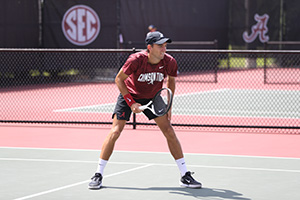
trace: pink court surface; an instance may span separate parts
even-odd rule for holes
[[[296,134],[249,133],[245,132],[241,133],[225,131],[223,132],[213,132],[200,130],[202,129],[187,130],[175,128],[178,137],[181,143],[184,153],[211,154],[255,156],[280,157],[295,158],[300,158],[300,135]],[[100,150],[102,143],[109,131],[109,125],[104,126],[60,126],[42,125],[2,124],[0,127],[0,147],[7,147],[44,148],[80,149],[85,149]],[[168,148],[163,135],[156,127],[147,128],[141,126],[134,130],[129,124],[122,133],[115,147],[115,150],[124,151],[163,152],[168,152]]]

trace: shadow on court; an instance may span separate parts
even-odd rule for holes
[[[212,188],[192,189],[187,188],[173,187],[151,187],[147,188],[127,187],[121,187],[105,186],[101,189],[110,189],[125,190],[130,191],[128,190],[135,191],[169,191],[170,194],[174,194],[178,195],[194,197],[196,198],[203,197],[201,198],[207,197],[205,198],[212,197],[226,199],[251,200],[249,199],[251,198],[244,198],[242,194],[231,190]]]

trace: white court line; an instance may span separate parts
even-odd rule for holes
[[[300,173],[300,170],[279,169],[273,168],[275,169],[269,168],[259,168],[251,167],[253,168],[247,167],[241,167],[223,166],[219,166],[199,165],[189,165],[190,167],[209,168],[219,169],[240,170],[260,171],[266,171],[285,172]],[[91,161],[71,160],[64,160],[44,159],[33,159],[13,158],[0,158],[0,161],[19,161],[38,162],[52,162],[71,163],[94,163],[92,164],[98,163],[95,161]],[[154,163],[146,163],[126,162],[114,162],[110,161],[109,163],[111,164],[130,165],[137,165],[150,166],[166,166],[175,167],[178,165],[174,164],[170,164]]]
[[[227,110],[201,109],[196,109],[197,112],[204,113],[217,113],[217,115],[215,114],[204,114],[202,115],[211,116],[218,116],[224,114],[232,114],[230,115],[238,114],[242,114],[240,115],[247,114],[270,114],[275,115],[286,114],[295,115],[295,118],[287,117],[266,117],[269,118],[279,118],[294,119],[298,119],[297,116],[298,114],[299,116],[299,112],[286,112],[268,111],[260,111],[244,110],[246,111],[240,110]],[[185,111],[188,109],[184,108],[176,108],[176,111],[179,112]],[[190,110],[195,111],[195,108],[190,108]],[[255,115],[255,118],[267,118],[265,117],[256,117]],[[252,116],[247,116],[250,117]],[[195,115],[197,115],[196,113]],[[238,117],[240,117],[239,115]]]
[[[281,118],[288,119],[298,119],[298,112],[289,112],[267,111],[260,111],[244,110],[246,111],[240,110],[224,110],[202,109],[198,109],[194,108],[193,111],[197,111],[199,113],[207,113],[202,115],[207,116],[221,116],[229,114],[233,117],[247,117],[266,118],[283,119]],[[84,111],[84,109],[100,109],[104,107],[115,105],[115,103],[105,103],[107,104],[102,104],[86,106],[69,108],[65,109],[61,109],[53,110],[53,112],[67,112],[86,113],[99,112],[97,111]],[[204,91],[195,92],[193,93],[175,94],[174,98],[179,97],[190,96],[194,95],[211,93],[222,92],[233,90],[238,91],[251,91],[249,92],[256,91],[264,91],[266,90],[244,89],[237,89],[223,88],[221,89],[210,90]],[[174,107],[174,115],[178,115],[176,113],[184,111],[184,112],[188,109],[184,108],[177,108],[176,106],[176,110]],[[262,114],[271,115],[273,116],[269,117],[271,116],[265,117],[256,117]],[[268,90],[268,92],[272,91],[270,92],[287,91],[285,90]],[[276,117],[276,116],[284,114],[293,115],[286,117],[282,116]],[[198,116],[198,114],[187,114],[190,116]],[[104,111],[101,113],[111,113],[109,112],[104,112]],[[234,115],[239,115],[237,116],[232,116]],[[251,116],[251,115],[255,115],[256,116]]]
[[[298,112],[289,112],[267,111],[260,111],[244,110],[246,111],[240,110],[224,110],[202,109],[196,109],[197,113],[207,113],[203,115],[206,116],[223,116],[223,114],[237,115],[239,116],[231,116],[234,117],[254,117],[250,115],[259,115],[263,114],[272,115],[271,117],[258,117],[254,116],[257,118],[267,118],[282,119],[280,118],[289,119],[298,119]],[[93,109],[97,108],[98,109],[102,107],[106,107],[108,106],[115,105],[115,103],[105,103],[107,104],[102,104],[86,106],[69,108],[65,109],[59,109],[52,111],[55,112],[68,112],[85,113],[89,112],[90,113],[95,111],[84,111],[84,109]],[[179,97],[196,95],[201,94],[214,93],[219,92],[223,92],[231,90],[244,91],[263,91],[265,90],[243,89],[239,89],[221,88],[223,89],[219,89],[203,91],[191,93],[177,94],[175,94],[174,98]],[[174,116],[178,112],[186,111],[188,109],[184,108],[177,108],[175,109],[174,110]],[[288,117],[279,116],[281,117],[273,117],[276,116],[281,115],[284,114],[292,115],[292,117],[288,116]],[[198,114],[187,114],[190,116],[198,116]],[[286,91],[284,90],[277,90],[274,92],[281,91]],[[104,113],[111,113],[109,112],[101,112]]]
[[[210,93],[221,92],[226,91],[231,89],[227,88],[223,88],[221,89],[209,90],[197,92],[191,93],[177,94],[174,95],[174,97],[188,96],[192,95],[203,94]]]
[[[87,106],[77,107],[69,108],[65,109],[61,109],[53,110],[53,112],[87,112],[85,111],[75,111],[73,110],[82,109],[88,109],[92,108],[92,109],[96,107],[101,107],[105,106],[103,107],[114,105],[117,103],[107,103],[105,104],[100,104]],[[176,95],[175,93],[175,97],[178,96],[187,96],[191,95],[207,93],[220,92],[227,90],[230,90],[227,88],[223,88],[225,89],[220,89],[204,91],[193,93],[188,93]]]
[[[220,166],[196,165],[188,165],[191,167],[195,167],[215,169],[241,170],[264,171],[277,172],[300,173],[300,170],[273,169],[265,168],[252,168],[242,167]],[[105,176],[105,178],[110,177],[129,172],[148,167],[153,166],[169,166],[176,167],[176,164],[147,163],[142,163],[120,162],[110,162],[111,164],[132,165],[143,165],[138,167],[123,171],[115,173]],[[90,163],[94,164],[98,161],[93,161],[71,160],[66,160],[44,159],[35,159],[13,158],[0,158],[0,161],[17,161],[40,162],[47,162],[80,163]],[[45,191],[30,195],[15,199],[16,200],[23,200],[28,199],[39,196],[62,190],[84,184],[88,183],[91,180],[88,180],[75,183]],[[0,147],[0,149],[18,149],[33,150],[68,151],[87,151],[94,152],[99,150],[63,149],[41,148],[34,148],[12,147]],[[241,157],[258,158],[279,159],[295,159],[299,160],[299,158],[295,158],[273,157],[249,156],[230,155],[212,154],[206,154],[186,153],[192,155],[213,156],[224,157],[222,156],[231,157]],[[127,153],[140,153],[163,154],[170,154],[165,152],[153,152],[131,151],[116,151],[114,152]]]
[[[92,109],[96,107],[101,107],[105,106],[103,107],[114,105],[117,103],[107,103],[105,104],[100,104],[87,106],[77,107],[69,108],[65,109],[61,109],[53,110],[53,112],[81,112],[79,111],[75,111],[73,110],[82,109],[88,109],[92,108]]]
[[[215,154],[195,153],[183,153],[186,155],[194,155],[205,156],[224,157],[231,157],[250,158],[256,158],[267,159],[271,159],[296,160],[300,160],[300,158],[289,157],[285,157],[257,156],[243,155],[219,154]],[[90,149],[73,149],[53,148],[44,148],[24,147],[0,147],[0,149],[6,149],[25,150],[33,150],[52,151],[72,151],[91,152],[99,152],[100,154],[100,150],[94,149],[96,150]],[[126,151],[114,150],[114,152],[125,153],[138,153],[145,154],[143,153],[152,154],[171,154],[168,152],[161,152],[141,151]]]
[[[226,110],[200,109],[196,109],[197,112],[204,113],[203,115],[208,116],[218,116],[223,114],[227,114],[229,113],[231,115],[238,114],[243,116],[245,114],[255,114],[253,115],[266,114],[278,115],[285,114],[293,115],[296,117],[266,117],[269,118],[273,118],[278,119],[276,118],[282,119],[280,118],[291,119],[298,119],[299,112],[287,112],[267,111],[260,111],[244,110],[246,111],[240,110]],[[264,91],[266,90],[262,90],[256,89],[258,90],[252,89],[236,89],[225,88],[221,89],[211,90],[193,93],[189,93],[177,95],[174,95],[179,97],[182,96],[186,96],[202,94],[218,92],[223,92],[232,90],[239,91]],[[180,112],[188,110],[185,108],[175,108],[176,112]],[[288,91],[286,90],[268,90],[268,92],[272,92],[283,91]],[[189,114],[187,115],[194,116],[198,116],[198,114]],[[256,117],[255,115],[255,118],[267,118],[265,117]],[[193,111],[195,111],[195,108],[191,109]],[[206,113],[211,113],[211,112],[215,114],[208,114]],[[247,117],[254,117],[252,116],[244,116]],[[241,116],[236,116],[238,117],[240,117]],[[235,116],[231,116],[234,117],[236,117]]]
[[[26,196],[15,199],[16,200],[23,200],[28,199],[39,196],[47,194],[61,190],[69,188],[90,182],[90,180],[87,180],[83,181],[72,184],[67,185],[60,187],[45,191],[41,192]],[[130,172],[144,168],[151,166],[151,164],[147,164],[149,165],[146,165],[134,168],[127,170],[126,170],[112,174],[104,176],[107,178],[122,174],[129,172]]]

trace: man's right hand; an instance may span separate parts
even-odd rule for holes
[[[139,107],[142,105],[139,103],[135,103],[131,105],[131,109],[133,113],[140,113],[144,110],[140,110]]]

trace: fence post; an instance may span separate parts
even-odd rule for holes
[[[136,129],[136,113],[133,113],[133,129]],[[132,52],[135,53],[136,51],[136,50],[133,46]]]
[[[267,79],[266,70],[266,53],[264,53],[264,84],[267,84],[267,80],[265,79]]]

